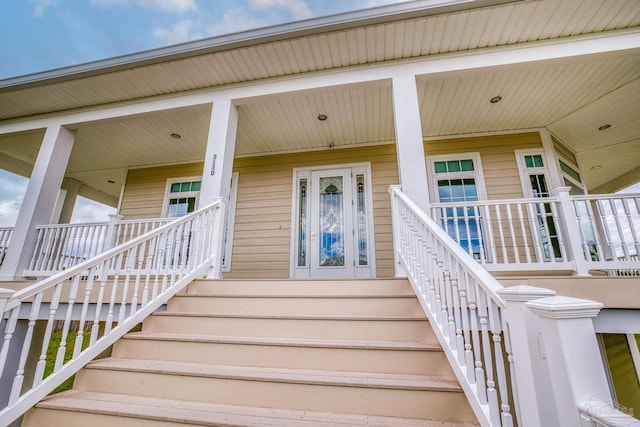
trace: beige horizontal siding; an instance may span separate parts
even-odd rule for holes
[[[162,208],[166,187],[167,179],[173,178],[193,176],[202,176],[203,163],[186,164],[129,170],[126,181],[119,213],[127,219],[134,219],[157,218],[162,217]]]
[[[536,132],[519,134],[461,138],[438,140],[425,142],[424,147],[426,155],[437,155],[474,152],[480,153],[488,200],[522,198],[523,194],[514,151],[516,149],[541,148],[540,136]]]
[[[392,277],[394,273],[393,267],[390,200],[387,190],[390,185],[398,183],[397,165],[394,145],[381,146],[248,158],[235,159],[234,171],[239,172],[232,264],[232,271],[225,274],[225,278],[289,278],[290,252],[293,169],[316,166],[328,166],[353,163],[371,162],[377,277]]]
[[[568,160],[577,166],[577,160],[573,151],[560,142],[556,138],[552,136],[552,139],[556,153],[561,156]]]

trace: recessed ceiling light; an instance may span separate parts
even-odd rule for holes
[[[109,183],[112,184],[116,183],[115,182],[115,181],[110,179],[106,181]]]
[[[605,130],[610,128],[611,126],[611,124],[605,124],[601,126],[597,129],[600,130]]]
[[[171,133],[170,136],[175,139],[180,139],[181,137],[181,135],[177,133]]]
[[[324,114],[321,114],[317,116],[317,118],[319,121],[323,121],[327,120],[328,116]]]
[[[499,102],[503,99],[502,98],[501,96],[494,96],[494,97],[490,99],[490,103],[494,104]]]

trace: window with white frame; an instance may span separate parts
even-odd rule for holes
[[[196,210],[198,206],[198,202],[201,184],[201,177],[185,177],[181,178],[171,178],[167,180],[163,211],[163,217],[177,218],[188,214]]]
[[[515,150],[516,157],[524,196],[528,198],[546,198],[550,196],[549,179],[549,172],[547,164],[547,160],[544,155],[543,149],[529,149],[527,150]],[[536,204],[536,221],[538,225],[539,236],[546,259],[553,257],[557,258],[561,256],[560,246],[557,226],[553,217],[552,209],[550,203]]]
[[[460,153],[462,154],[428,156],[427,161],[432,195],[436,202],[441,205],[436,208],[439,222],[445,231],[476,259],[484,260],[486,256],[483,238],[483,227],[480,209],[476,206],[470,206],[468,202],[475,202],[486,198],[481,162],[479,153]]]
[[[198,204],[201,186],[201,177],[198,176],[194,177],[187,177],[171,178],[167,180],[163,209],[163,217],[176,218],[186,215],[198,209]],[[233,235],[235,219],[235,211],[238,180],[239,174],[236,172],[232,174],[232,178],[229,201],[226,212],[225,221],[224,241],[222,259],[222,271],[227,272],[231,270],[231,263]]]

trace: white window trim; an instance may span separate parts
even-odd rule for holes
[[[547,188],[550,195],[553,188],[550,179],[550,171],[548,166],[550,161],[555,161],[555,159],[549,159],[545,154],[545,150],[542,148],[538,148],[534,149],[514,149],[517,164],[524,198],[534,198],[532,191],[529,175],[532,174],[544,174]],[[524,158],[528,155],[541,155],[543,160],[544,166],[531,168],[527,167]]]
[[[202,176],[191,176],[187,177],[182,177],[168,178],[166,184],[163,202],[161,218],[167,218],[168,216],[169,199],[172,193],[170,192],[171,184],[179,182],[198,181],[202,181]],[[199,199],[200,191],[189,191],[191,192],[177,193],[173,193],[184,195],[183,197],[196,197],[195,209],[198,209],[199,205]]]
[[[227,238],[224,249],[224,259],[221,268],[221,272],[230,272],[231,268],[233,241],[235,221],[236,205],[239,174],[238,172],[233,172],[232,175],[231,187],[227,209]]]
[[[291,220],[290,261],[290,270],[289,277],[292,278],[298,277],[297,270],[310,270],[309,259],[307,259],[307,265],[303,267],[297,266],[297,242],[299,196],[298,189],[298,183],[301,178],[308,178],[308,192],[313,171],[330,170],[336,169],[351,168],[353,176],[360,173],[365,174],[367,208],[367,224],[369,225],[367,234],[369,254],[369,265],[365,266],[359,266],[357,262],[355,266],[356,272],[356,278],[358,278],[357,270],[370,269],[371,273],[371,278],[375,278],[377,274],[376,263],[376,254],[374,233],[373,198],[373,193],[371,167],[371,162],[361,162],[357,163],[313,166],[293,169],[292,193]],[[310,202],[310,195],[307,198],[307,213],[309,216]],[[310,221],[307,221],[307,228],[310,228]],[[355,180],[351,181],[355,186]],[[305,232],[309,235],[309,229]],[[306,254],[310,254],[309,249]]]
[[[478,194],[478,200],[486,200],[487,196],[480,153],[478,152],[469,152],[467,153],[448,154],[436,155],[427,155],[426,158],[428,172],[429,188],[431,195],[432,202],[439,203],[439,197],[437,181],[440,179],[455,179],[474,178],[476,183],[476,187]],[[471,159],[474,164],[474,171],[439,173],[435,173],[435,163],[441,161],[462,160],[465,159]]]

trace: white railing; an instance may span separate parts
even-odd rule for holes
[[[534,199],[492,200],[474,202],[438,203],[431,205],[431,216],[450,237],[460,244],[467,253],[490,270],[527,270],[543,268],[554,269],[569,268],[565,240],[559,221],[559,200],[555,198],[538,198]]]
[[[8,425],[90,361],[104,351],[129,330],[158,308],[196,277],[201,277],[212,271],[217,276],[219,272],[224,212],[224,203],[220,201],[142,235],[14,294],[8,300],[0,318],[5,320],[4,338],[0,352],[0,377],[14,378],[7,407],[0,412],[0,425]],[[22,318],[21,310],[27,310],[28,321],[23,339],[15,335],[18,322]],[[54,322],[60,317],[64,318],[60,340],[52,340]],[[43,337],[36,340],[34,332],[37,319],[47,319]],[[17,349],[20,356],[16,367],[6,363],[10,349]],[[33,373],[28,369],[27,361],[36,356],[37,364]],[[54,362],[47,361],[47,352],[53,352],[56,356]],[[71,332],[72,321],[78,325],[78,332]],[[67,340],[74,342],[67,348]]]
[[[613,195],[597,195],[573,196],[573,209],[580,225],[580,243],[585,257],[592,268],[605,269],[616,272],[622,272],[622,275],[637,275],[640,270],[640,263],[638,259],[640,252],[640,194],[617,194]]]
[[[514,404],[517,399],[513,360],[503,299],[495,292],[503,287],[466,251],[441,228],[441,224],[431,219],[397,188],[391,188],[394,235],[394,252],[398,262],[402,265],[481,425],[502,426],[513,426],[518,409]]]
[[[132,220],[120,220],[118,215],[114,215],[110,222],[96,223],[42,225],[37,227],[37,233],[36,245],[28,269],[24,272],[24,276],[48,276],[62,270],[66,269],[95,256],[106,250],[135,238],[171,221],[171,218]]]
[[[582,424],[583,427],[640,427],[640,421],[629,414],[621,410],[619,406],[610,402],[606,402],[596,399],[589,399],[578,406]]]
[[[2,265],[10,240],[11,236],[13,232],[13,227],[0,227],[0,265]]]

